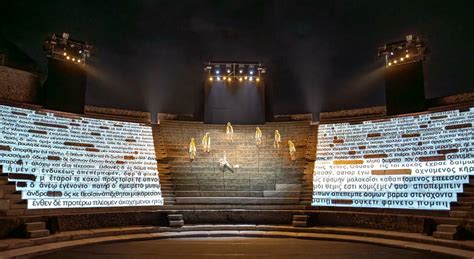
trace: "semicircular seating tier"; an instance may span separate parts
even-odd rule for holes
[[[466,187],[474,173],[474,130],[472,126],[474,119],[474,108],[464,108],[464,109],[427,113],[351,123],[320,124],[319,128],[313,182],[313,206],[328,206],[380,208],[436,210],[449,210],[452,202],[472,208],[474,201],[471,197],[457,197],[464,192],[472,192],[472,187]]]
[[[2,185],[2,199],[0,204],[1,210],[20,209],[82,208],[101,207],[150,206],[163,204],[158,174],[151,126],[143,124],[91,118],[68,114],[57,113],[0,105],[0,164],[2,168],[2,181],[14,182],[14,185]]]

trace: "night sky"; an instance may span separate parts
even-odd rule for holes
[[[202,86],[203,63],[210,60],[262,61],[267,68],[266,82],[272,88],[274,109],[275,114],[311,112],[384,105],[383,60],[376,57],[377,48],[385,43],[404,38],[408,34],[418,35],[425,40],[431,51],[425,63],[425,88],[427,98],[474,91],[474,28],[474,0],[430,1],[368,1],[364,0],[344,1],[273,1],[241,0],[140,1],[136,0],[122,1],[115,0],[97,1],[1,0],[0,26],[4,37],[16,44],[39,63],[46,72],[46,59],[41,45],[50,32],[69,32],[72,38],[84,40],[97,47],[97,53],[89,62],[91,72],[87,92],[87,104],[159,112],[192,113],[196,102],[197,94]]]

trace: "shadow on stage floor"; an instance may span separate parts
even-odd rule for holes
[[[115,243],[81,247],[77,248],[59,251],[38,257],[42,259],[63,258],[84,258],[88,259],[105,258],[169,258],[173,259],[180,258],[243,258],[247,259],[256,258],[290,258],[294,259],[301,258],[359,258],[405,259],[418,258],[429,259],[454,258],[444,255],[365,244],[345,242],[312,240],[284,238],[257,238],[235,237],[216,237],[212,238],[190,238],[168,239]]]

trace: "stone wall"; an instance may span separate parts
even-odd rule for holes
[[[0,66],[0,99],[4,99],[13,101],[29,103],[38,103],[40,96],[40,80],[38,75],[32,73],[19,70],[11,68],[4,66]]]

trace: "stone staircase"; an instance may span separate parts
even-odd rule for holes
[[[254,137],[256,125],[250,126],[234,125],[234,138],[233,142],[225,138],[225,125],[207,125],[197,122],[163,121],[158,127],[163,138],[168,157],[168,161],[172,174],[172,179],[177,204],[204,205],[208,204],[249,205],[299,205],[302,187],[304,180],[303,170],[305,163],[305,155],[310,127],[309,122],[268,123],[264,125],[259,125],[263,133],[263,140],[261,146],[256,146]],[[219,164],[219,160],[225,152],[229,163],[240,166],[233,173],[229,171],[223,172]],[[191,137],[195,137],[198,150],[196,158],[193,162],[189,162],[188,147]],[[203,152],[200,144],[202,136],[207,132],[211,134],[211,153]],[[296,161],[291,161],[288,151],[287,142],[290,138],[295,144],[297,151]],[[273,144],[274,129],[279,129],[282,136],[281,149],[274,149]]]
[[[318,129],[317,125],[312,125],[310,129],[310,133],[309,133],[307,142],[305,158],[306,162],[304,169],[304,175],[301,195],[300,198],[300,204],[311,205],[313,189],[313,183],[314,163],[316,158],[317,136],[317,129]]]
[[[172,205],[176,203],[175,193],[172,181],[172,177],[169,163],[168,162],[168,157],[163,139],[163,136],[158,125],[152,125],[153,136],[156,156],[162,194],[162,196],[164,199],[164,205]]]
[[[434,237],[438,238],[454,240],[467,238],[468,232],[473,233],[474,232],[471,226],[474,221],[474,176],[469,176],[469,183],[464,184],[462,193],[458,194],[458,201],[451,204],[451,209],[449,215],[452,220],[453,221],[437,225],[437,229],[433,234]]]
[[[16,212],[16,211],[21,212],[27,208],[26,200],[21,200],[21,192],[16,190],[15,182],[8,181],[8,173],[4,171],[3,166],[0,165],[0,212],[5,215],[9,215]]]
[[[46,222],[43,221],[42,217],[29,217],[21,218],[22,226],[22,233],[25,237],[30,238],[35,238],[48,236],[50,235],[50,231],[46,228]]]

